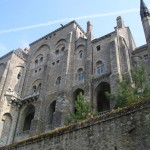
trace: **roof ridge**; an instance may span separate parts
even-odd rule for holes
[[[35,41],[29,44],[30,45],[31,45],[43,39],[44,38],[45,38],[53,34],[58,31],[59,31],[64,28],[68,26],[73,23],[75,23],[84,34],[85,34],[85,32],[78,23],[74,20],[72,21],[57,29],[49,33]]]

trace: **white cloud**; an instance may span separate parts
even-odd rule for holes
[[[36,28],[47,26],[49,26],[53,24],[56,24],[65,22],[75,20],[80,20],[93,18],[102,17],[111,16],[124,14],[137,12],[140,10],[137,8],[133,8],[135,9],[130,9],[119,11],[107,13],[97,14],[85,16],[82,16],[71,18],[60,19],[47,22],[48,23],[42,23],[34,25],[21,27],[9,29],[3,30],[0,31],[0,34],[15,32],[25,30]]]
[[[0,57],[8,52],[8,48],[2,43],[0,43]]]

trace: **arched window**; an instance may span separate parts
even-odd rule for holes
[[[83,51],[81,49],[79,52],[79,58],[83,58]]]
[[[55,53],[57,56],[59,54],[59,50],[56,50]]]
[[[59,76],[56,81],[56,85],[60,85],[61,81],[61,76]]]
[[[103,65],[102,61],[98,61],[96,64],[96,72],[97,74],[101,74],[104,73],[104,63]]]
[[[41,63],[43,61],[43,57],[41,57],[40,59]]]
[[[41,89],[41,85],[43,84],[39,83],[38,87],[38,91],[42,90]]]
[[[32,91],[35,92],[39,92],[41,88],[42,83],[41,85],[42,81],[43,80],[39,79],[35,81],[34,81],[32,85]]]
[[[34,118],[35,111],[35,107],[32,105],[31,105],[27,107],[26,110],[25,118],[23,127],[23,131],[27,131],[30,130],[31,125],[32,121]]]
[[[41,65],[42,65],[42,63],[44,59],[44,58],[43,54],[40,54],[36,56],[35,59],[35,67],[37,67]]]
[[[33,87],[33,92],[36,92],[37,88],[35,84]]]
[[[11,114],[7,113],[3,115],[2,118],[2,131],[0,139],[2,140],[0,140],[2,145],[5,145],[10,144],[8,140],[9,140],[11,128],[12,122],[12,118]]]
[[[36,58],[35,63],[36,66],[38,64],[38,60]]]
[[[110,101],[108,97],[106,96],[106,92],[110,93],[110,84],[106,82],[101,82],[103,83],[100,83],[97,87],[95,91],[95,95],[94,93],[96,99],[97,105],[97,111],[99,112],[106,111],[110,109]]]
[[[78,81],[82,81],[84,78],[84,73],[82,68],[79,68],[77,72],[77,77]]]
[[[65,50],[65,46],[64,45],[61,49],[61,51],[64,51]]]
[[[17,76],[18,81],[19,80],[21,76],[21,72],[19,72]]]
[[[84,95],[84,90],[82,89],[76,89],[73,94],[73,99],[74,101],[73,106],[74,104],[73,108],[74,106],[74,112],[76,112],[75,103],[77,100],[77,98],[81,92],[82,95]]]
[[[48,114],[47,123],[49,129],[53,128],[52,127],[54,116],[55,111],[56,107],[56,101],[53,101],[50,105],[48,110]]]

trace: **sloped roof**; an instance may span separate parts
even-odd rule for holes
[[[64,25],[61,27],[46,35],[35,41],[30,44],[31,45],[49,36],[50,36],[55,33],[63,29],[64,28],[65,28],[70,25],[74,23],[75,23],[80,30],[85,34],[87,34],[85,32],[78,23],[74,20],[68,23],[69,24]]]
[[[0,56],[0,60],[8,56],[13,54],[14,53],[20,58],[24,60],[27,60],[28,55],[20,48],[18,48],[18,49],[10,51],[10,52],[5,55],[1,57]]]
[[[18,57],[19,57],[24,60],[27,60],[28,55],[20,48],[17,49],[13,51]]]

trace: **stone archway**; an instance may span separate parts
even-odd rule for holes
[[[95,91],[95,95],[96,101],[97,111],[99,112],[106,111],[110,109],[110,101],[108,97],[106,96],[106,92],[110,93],[110,84],[106,82],[101,82],[97,87]]]
[[[2,120],[3,124],[2,131],[0,139],[0,145],[7,145],[9,141],[11,128],[12,122],[12,117],[10,113],[7,113],[2,116]]]
[[[52,129],[53,127],[54,117],[56,109],[56,101],[57,100],[53,101],[50,105],[48,109],[47,120],[47,129]]]
[[[25,131],[29,131],[31,129],[31,125],[33,118],[34,120],[35,110],[35,106],[34,105],[31,105],[27,106],[23,113],[21,117],[22,118],[21,122],[23,126],[22,125],[22,130]]]
[[[73,111],[76,112],[75,105],[75,101],[76,101],[79,94],[82,93],[83,96],[84,94],[84,90],[79,88],[80,89],[76,89],[73,94]]]

